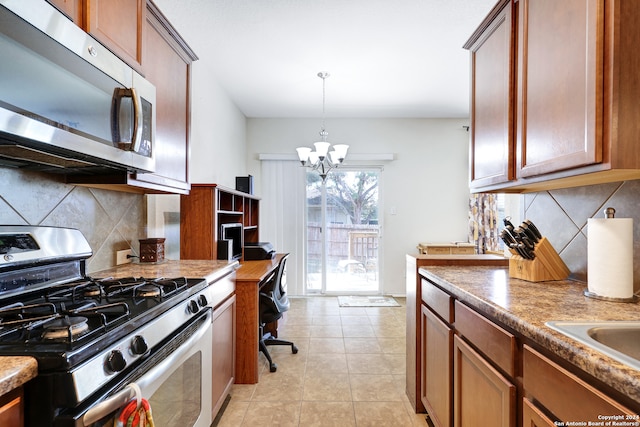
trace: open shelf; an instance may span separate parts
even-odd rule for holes
[[[180,253],[181,259],[217,259],[217,242],[221,224],[236,223],[243,223],[243,234],[244,242],[259,242],[259,207],[260,199],[252,195],[213,184],[192,184],[190,195],[181,195],[181,220]]]

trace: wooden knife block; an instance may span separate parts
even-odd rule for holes
[[[519,255],[512,249],[510,249],[512,256],[509,260],[509,276],[511,277],[533,282],[556,280],[564,280],[569,276],[570,271],[548,240],[543,236],[535,246],[535,259],[531,260],[526,259]]]

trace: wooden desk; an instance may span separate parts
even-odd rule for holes
[[[237,305],[236,322],[236,361],[235,384],[254,384],[258,382],[259,324],[259,292],[260,284],[272,274],[285,254],[277,254],[274,259],[261,261],[244,261],[236,273],[236,301]]]

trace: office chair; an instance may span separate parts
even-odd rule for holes
[[[259,297],[260,328],[259,335],[259,349],[265,356],[269,362],[270,368],[270,372],[276,372],[277,366],[273,361],[268,351],[267,346],[274,345],[290,345],[293,355],[297,353],[298,349],[293,342],[278,339],[268,332],[264,332],[265,325],[276,321],[282,317],[284,313],[289,309],[290,303],[286,294],[287,289],[286,274],[286,265],[289,254],[286,254],[281,260],[275,273],[265,284],[260,290]]]

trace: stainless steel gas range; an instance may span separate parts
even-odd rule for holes
[[[85,273],[85,262],[92,254],[89,244],[78,230],[50,227],[0,226],[0,355],[27,355],[35,357],[38,363],[38,376],[25,385],[26,426],[100,426],[111,422],[122,406],[136,397],[150,399],[156,425],[210,426],[211,421],[211,360],[212,356],[211,311],[212,288],[204,279],[127,277],[121,278],[92,278]]]

